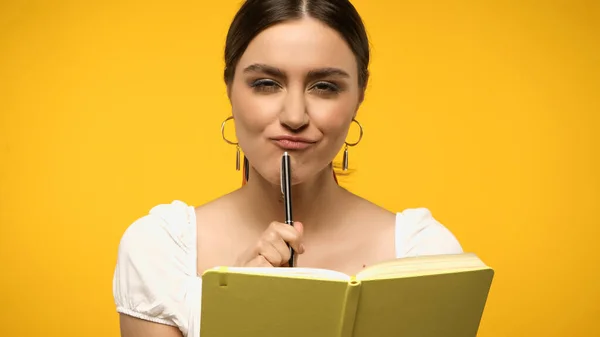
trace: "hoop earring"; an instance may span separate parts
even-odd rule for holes
[[[233,116],[228,116],[223,122],[221,126],[221,131],[223,140],[229,144],[231,145],[235,145],[236,147],[236,171],[240,171],[240,148],[238,143],[237,142],[233,142],[229,140],[225,137],[224,130],[225,132],[225,126],[228,121],[234,119]]]
[[[355,146],[360,143],[361,140],[363,136],[363,130],[362,126],[357,120],[353,118],[352,122],[356,123],[358,126],[360,131],[359,134],[359,138],[356,142],[352,143],[345,142],[345,147],[343,157],[343,171],[347,171],[348,169],[349,158],[348,153],[348,147],[352,147]]]

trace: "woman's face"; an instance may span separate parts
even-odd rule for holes
[[[290,154],[294,184],[304,182],[327,167],[343,145],[350,125],[362,99],[362,90],[358,84],[357,62],[354,55],[341,36],[334,30],[314,19],[305,18],[272,26],[254,38],[237,64],[234,78],[228,89],[235,123],[238,142],[251,164],[260,175],[273,184],[279,184],[281,157],[286,150]]]

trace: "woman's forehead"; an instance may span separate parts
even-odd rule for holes
[[[313,69],[324,68],[341,68],[353,77],[357,77],[357,65],[355,56],[343,38],[333,29],[317,20],[309,18],[289,21],[275,25],[258,34],[251,42],[239,61],[238,68],[243,69],[254,64],[262,64],[278,68],[290,73],[298,71],[304,73]]]

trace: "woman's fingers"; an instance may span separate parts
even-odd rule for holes
[[[241,258],[242,262],[237,264],[245,266],[267,266],[280,267],[289,265],[290,253],[289,247],[292,247],[296,253],[295,258],[299,254],[304,253],[304,247],[302,243],[303,225],[298,222],[292,226],[278,222],[272,222],[259,239],[251,253],[246,255],[245,258]]]

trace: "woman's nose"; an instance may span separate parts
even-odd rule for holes
[[[292,130],[296,131],[301,129],[307,125],[309,120],[308,115],[307,108],[305,100],[304,93],[293,93],[289,92],[286,96],[282,111],[279,118],[281,124]]]

